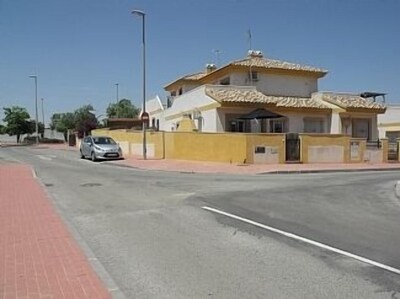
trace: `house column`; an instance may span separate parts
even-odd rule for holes
[[[331,119],[331,120],[330,134],[342,134],[341,129],[341,119],[338,111],[336,111],[332,110]]]
[[[371,125],[370,134],[371,140],[373,140],[374,141],[379,139],[379,135],[377,121],[377,115],[375,114],[371,119]]]

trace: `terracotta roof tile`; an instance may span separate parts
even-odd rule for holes
[[[357,95],[348,94],[332,93],[322,93],[322,100],[333,104],[338,106],[342,108],[357,108],[372,109],[385,110],[386,108],[384,104],[375,102]]]
[[[251,67],[249,66],[258,67],[272,69],[277,69],[292,70],[312,72],[321,73],[327,73],[328,71],[320,68],[304,65],[300,65],[300,64],[277,60],[264,58],[265,57],[248,57],[241,60],[234,61],[230,64],[233,65],[242,66]]]
[[[228,87],[212,86],[206,86],[206,94],[211,97],[215,100],[220,103],[243,103],[266,104],[271,104],[277,107],[292,108],[308,108],[329,109],[329,107],[320,101],[315,99],[302,97],[276,96],[265,95],[254,88],[246,88],[227,86]]]
[[[192,74],[185,76],[179,79],[186,80],[193,80],[195,81],[200,79],[206,75],[208,74],[201,72],[193,74]]]

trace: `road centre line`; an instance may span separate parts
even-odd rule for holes
[[[48,161],[52,160],[52,158],[48,156],[42,155],[37,155],[37,157],[43,160],[48,160]]]
[[[202,209],[215,213],[229,217],[243,222],[256,226],[267,230],[287,237],[293,239],[300,241],[304,243],[310,244],[320,248],[334,252],[357,260],[380,268],[391,272],[400,275],[400,269],[395,268],[372,260],[368,259],[346,251],[315,241],[302,237],[298,235],[280,230],[251,220],[213,208],[205,206],[203,206]]]

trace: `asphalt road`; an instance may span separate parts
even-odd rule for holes
[[[265,175],[247,176],[190,174],[136,170],[103,163],[80,160],[76,152],[30,147],[0,148],[0,163],[19,162],[32,164],[40,181],[44,184],[61,215],[79,235],[79,240],[84,248],[99,261],[120,291],[128,298],[400,298],[400,275],[385,270],[342,255],[288,238],[249,224],[204,210],[202,206],[208,206],[343,250],[395,268],[400,269],[400,203],[394,194],[394,184],[400,177],[400,172],[385,172],[285,175]]]

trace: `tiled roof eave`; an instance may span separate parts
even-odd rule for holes
[[[319,71],[313,70],[293,69],[288,68],[268,67],[256,66],[252,66],[252,70],[257,71],[264,71],[270,73],[276,72],[277,73],[297,73],[300,75],[308,74],[317,77],[322,77],[324,76],[329,72],[324,70]],[[237,69],[244,70],[248,71],[250,67],[251,66],[243,65],[233,65],[231,66]]]
[[[323,101],[334,105],[339,107],[347,111],[355,111],[372,112],[383,113],[386,109],[385,105],[378,103],[372,102],[367,99],[355,95],[337,94],[327,94],[322,96]]]
[[[196,73],[198,74],[187,75],[179,78],[169,83],[163,87],[165,90],[172,86],[177,84],[180,83],[186,83],[191,82],[189,83],[198,82],[208,74],[200,73]]]
[[[329,72],[324,69],[307,65],[305,65],[278,60],[265,58],[247,58],[241,60],[233,61],[230,65],[236,66],[247,67],[246,68],[251,66],[255,68],[276,69],[283,70],[300,71],[325,74]]]
[[[382,114],[380,113],[385,113],[386,109],[386,107],[384,108],[376,108],[370,107],[372,108],[364,107],[347,107],[349,108],[345,108],[346,112],[360,112],[375,113]]]
[[[243,105],[268,105],[275,107],[301,109],[319,109],[332,110],[322,102],[311,98],[307,98],[284,96],[268,96],[254,89],[228,88],[214,87],[207,87],[205,91],[207,95],[219,103],[230,104],[235,103],[235,105],[239,103]]]

